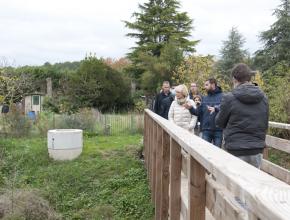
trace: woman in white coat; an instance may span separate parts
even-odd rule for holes
[[[194,101],[188,98],[188,90],[186,86],[184,85],[180,85],[175,88],[175,94],[176,92],[175,98],[170,107],[168,115],[168,120],[185,129],[191,131],[189,132],[194,132],[194,128],[197,122],[197,116],[191,114],[188,109],[186,109],[183,105],[186,103],[190,103],[196,109],[196,105]]]

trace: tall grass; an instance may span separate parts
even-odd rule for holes
[[[42,198],[49,202],[49,206],[43,207],[46,211],[50,206],[64,220],[84,220],[107,219],[143,219],[145,220],[153,218],[153,207],[150,201],[150,193],[146,176],[143,164],[138,158],[138,154],[141,149],[141,135],[131,135],[123,136],[111,136],[109,139],[107,136],[85,137],[83,151],[80,157],[72,161],[54,161],[48,157],[47,148],[47,143],[45,138],[22,138],[21,141],[17,138],[12,138],[0,139],[0,169],[0,219],[3,206],[1,199],[7,191],[9,196],[14,192],[14,200],[19,198],[16,195],[19,190],[24,191],[35,192]],[[32,220],[47,220],[49,219],[40,217]],[[30,204],[29,200],[25,199],[25,207]],[[36,211],[32,206],[29,210]],[[31,218],[18,218],[21,219],[33,219]],[[25,217],[26,213],[21,211]],[[14,205],[18,205],[17,200]]]

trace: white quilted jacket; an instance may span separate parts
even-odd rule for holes
[[[187,109],[181,105],[178,104],[176,100],[174,100],[171,105],[169,111],[168,116],[168,120],[175,123],[177,125],[192,132],[193,132],[197,122],[197,116],[191,114],[188,109]],[[195,108],[196,108],[196,104],[190,99],[188,99],[187,102],[189,102]]]

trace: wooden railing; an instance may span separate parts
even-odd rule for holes
[[[287,140],[276,137],[267,134],[266,139],[266,143],[267,147],[264,151],[264,160],[263,158],[261,169],[286,183],[290,185],[290,171],[269,161],[268,160],[268,154],[269,148],[272,148],[290,154],[290,140]],[[290,124],[279,123],[275,122],[269,122],[269,127],[282,129],[289,130],[290,130]]]
[[[147,109],[144,116],[144,147],[145,165],[148,173],[149,181],[152,197],[152,201],[155,206],[155,219],[169,219],[173,220],[184,219],[215,219],[219,220],[250,219],[276,220],[281,219],[290,220],[290,186],[274,177],[252,166],[181,128],[155,114]]]

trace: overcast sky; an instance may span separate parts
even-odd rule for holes
[[[134,44],[134,40],[125,36],[129,30],[124,27],[122,20],[132,20],[131,16],[134,11],[138,10],[138,3],[145,3],[145,0],[50,0],[0,0],[0,60],[4,57],[16,66],[23,65],[40,65],[47,61],[51,63],[69,61],[75,61],[83,59],[87,53],[92,52],[101,57],[119,58],[125,55]],[[194,21],[194,29],[192,33],[192,39],[201,39],[197,47],[197,54],[207,54],[218,55],[223,40],[226,40],[231,27],[236,26],[246,39],[245,48],[252,53],[262,46],[257,38],[260,32],[268,29],[275,19],[272,15],[274,9],[280,4],[280,0],[181,0],[181,11],[186,11]]]

